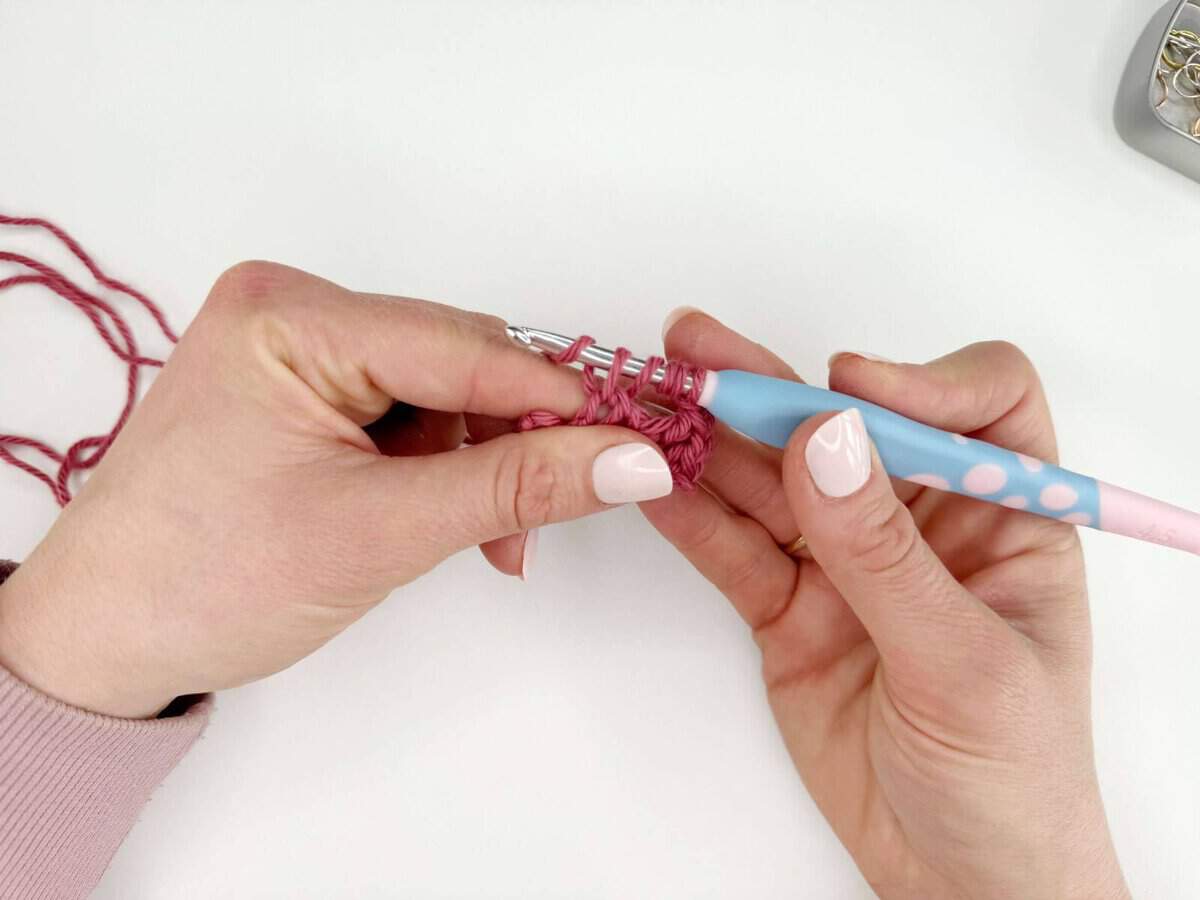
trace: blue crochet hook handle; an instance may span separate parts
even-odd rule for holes
[[[746,435],[782,449],[797,426],[813,415],[857,407],[889,475],[906,481],[987,500],[1009,507],[1090,526],[1100,522],[1100,481],[991,444],[922,424],[862,399],[808,385],[735,370],[708,372],[700,402],[717,418]]]
[[[706,371],[698,403],[731,428],[766,444],[783,448],[795,429],[812,415],[858,408],[887,472],[896,478],[1050,518],[1120,534],[1200,554],[1200,515],[1025,455],[908,419],[900,414],[858,398],[806,384],[736,370]],[[576,343],[573,339],[536,329],[509,327],[508,334],[512,342],[546,353],[561,353]],[[589,345],[576,354],[580,362],[609,369],[614,361],[612,351]],[[647,361],[631,357],[624,365],[623,374],[636,375]],[[666,373],[661,366],[650,380],[658,383]]]
[[[864,400],[809,385],[735,370],[707,373],[699,403],[732,428],[771,446],[784,447],[795,428],[814,414],[858,408],[887,472],[893,477],[1044,516],[1200,553],[1200,515],[1013,451],[926,425]]]

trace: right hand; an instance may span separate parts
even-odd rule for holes
[[[813,797],[875,891],[885,898],[1022,898],[1116,898],[1128,896],[1109,834],[1094,768],[1090,716],[1090,629],[1081,550],[1075,527],[959,496],[890,481],[853,415],[817,416],[797,428],[783,454],[721,428],[701,490],[642,504],[646,517],[738,608],[761,648],[769,701],[795,765]],[[901,365],[846,354],[832,360],[830,386],[940,428],[967,434],[1051,462],[1058,456],[1049,412],[1036,372],[1016,347],[992,342],[970,346],[926,365]],[[782,360],[702,314],[688,314],[666,334],[667,354],[712,369],[737,368],[782,378],[798,378]],[[813,559],[795,560],[779,550],[802,532]]]

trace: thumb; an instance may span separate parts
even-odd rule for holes
[[[442,556],[507,535],[538,528],[543,525],[578,518],[616,505],[662,497],[672,491],[672,476],[666,460],[656,446],[632,431],[615,427],[554,427],[499,437],[482,444],[420,458],[380,459],[401,482],[393,493],[411,503],[415,513],[407,524],[431,539]]]
[[[967,674],[981,650],[980,641],[1012,638],[1002,620],[958,583],[922,537],[907,507],[899,501],[866,431],[860,411],[853,408],[834,415],[813,417],[794,432],[784,453],[783,480],[789,504],[814,559],[866,628],[890,673],[915,686],[933,683],[945,691],[947,676]]]

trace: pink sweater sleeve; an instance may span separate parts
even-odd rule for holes
[[[152,720],[130,720],[107,717],[71,707],[36,691],[0,666],[0,896],[9,900],[84,898],[94,888],[152,792],[199,737],[211,712],[212,697],[183,698],[163,717]],[[14,568],[0,561],[0,583]]]

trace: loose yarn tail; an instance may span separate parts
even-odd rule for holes
[[[13,264],[25,271],[0,279],[0,291],[24,284],[38,284],[71,303],[85,315],[108,347],[127,367],[125,403],[112,429],[105,434],[85,437],[75,442],[63,453],[32,437],[0,433],[0,459],[46,484],[61,507],[71,500],[70,478],[73,473],[92,468],[98,464],[127,421],[137,400],[140,371],[143,367],[162,367],[164,360],[142,356],[126,319],[109,303],[83,288],[53,267],[23,254],[0,250],[0,261]],[[16,217],[0,214],[0,226],[39,228],[53,236],[88,269],[96,282],[108,289],[130,297],[152,316],[163,335],[172,343],[179,341],[160,308],[140,291],[106,274],[76,240],[64,230],[48,220],[34,217]],[[9,448],[29,448],[53,464],[45,469],[18,457]]]
[[[714,417],[696,402],[703,389],[706,370],[683,363],[650,356],[639,374],[629,380],[618,374],[632,354],[626,348],[617,348],[608,377],[598,375],[595,365],[584,364],[582,378],[586,399],[573,418],[566,420],[548,411],[531,411],[517,422],[517,431],[564,425],[577,426],[602,424],[622,426],[637,431],[653,440],[663,452],[670,467],[675,485],[685,491],[693,490],[712,451],[714,436]],[[667,415],[655,415],[637,400],[649,386],[652,375],[660,366],[665,368],[664,379],[652,389],[671,401],[675,409]],[[574,364],[585,349],[596,342],[589,336],[582,336],[566,349],[547,358],[558,364]],[[687,390],[684,385],[689,375],[692,380]]]

